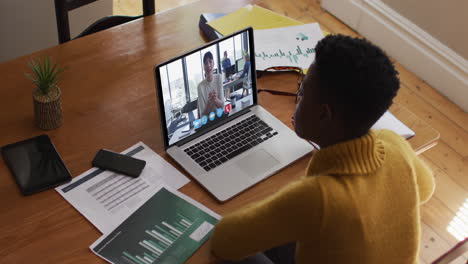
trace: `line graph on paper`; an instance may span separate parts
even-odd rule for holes
[[[318,41],[323,38],[323,34],[318,24],[313,22],[312,24],[308,24],[288,27],[260,30],[255,30],[254,34],[255,40],[255,54],[256,70],[264,70],[267,68],[274,66],[292,66],[307,69],[315,59],[315,47]]]
[[[255,54],[257,61],[260,60],[266,61],[270,60],[274,60],[287,58],[290,65],[281,65],[282,66],[300,66],[300,60],[306,60],[309,64],[311,63],[315,53],[315,49],[311,47],[308,47],[303,51],[301,47],[297,45],[295,50],[287,50],[279,49],[275,52],[268,53],[264,51]]]

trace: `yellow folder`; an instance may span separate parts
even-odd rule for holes
[[[234,32],[242,29],[251,26],[255,29],[266,29],[298,25],[302,25],[304,23],[279,14],[267,9],[254,5],[248,5],[217,19],[207,22],[210,26],[223,35],[227,35]]]

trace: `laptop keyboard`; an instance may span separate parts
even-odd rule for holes
[[[225,162],[231,159],[253,147],[277,135],[279,133],[275,131],[257,116],[253,115],[248,118],[233,125],[192,146],[185,149],[184,150],[191,158],[207,171],[211,170]]]

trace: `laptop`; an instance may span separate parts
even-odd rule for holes
[[[253,29],[247,28],[212,42],[155,66],[154,70],[162,133],[165,151],[218,200],[224,202],[259,182],[312,151],[313,147],[257,103],[257,91],[255,73],[255,59]],[[250,58],[250,68],[247,74],[238,74],[237,78],[225,80],[221,70],[221,60],[225,50],[234,62],[248,54]],[[225,92],[228,88],[230,92],[229,98],[225,98]]]

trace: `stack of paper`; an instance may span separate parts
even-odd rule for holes
[[[139,178],[133,178],[109,171],[93,168],[74,178],[70,183],[57,187],[56,190],[60,194],[103,233],[108,233],[130,216],[135,210],[155,194],[157,189],[164,183],[176,189],[178,189],[188,183],[189,179],[182,174],[171,165],[142,142],[140,142],[126,150],[122,153],[146,161],[146,165]]]
[[[138,264],[159,263],[182,263],[196,251],[208,238],[210,233],[220,216],[192,199],[176,191],[190,180],[182,174],[143,143],[139,142],[122,153],[146,161],[146,165],[141,175],[137,178],[133,178],[96,168],[91,169],[76,177],[71,182],[56,188],[59,193],[104,234],[104,235],[91,245],[90,249],[99,256],[112,263]]]
[[[301,22],[255,5],[247,5],[247,6],[208,22],[208,25],[223,35],[229,34],[247,27],[253,27],[254,31],[256,64],[256,70],[264,70],[270,67],[279,66],[285,66],[300,67],[306,71],[315,58],[315,46],[318,41],[323,38],[324,34],[320,29],[318,23],[307,24],[305,25]]]

